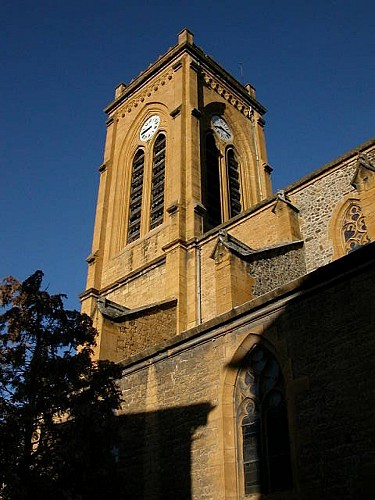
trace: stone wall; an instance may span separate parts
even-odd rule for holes
[[[296,187],[288,188],[288,194],[299,210],[300,227],[305,244],[307,272],[309,272],[332,261],[334,252],[332,237],[329,233],[329,227],[333,216],[335,212],[345,200],[345,197],[352,193],[355,197],[359,195],[351,184],[357,164],[357,155],[355,151],[349,158],[337,163],[337,165],[318,174],[312,175],[310,180],[301,180]],[[373,145],[365,151],[369,159],[375,161],[375,149]]]
[[[122,494],[132,498],[163,499],[238,499],[236,435],[239,431],[235,424],[233,397],[236,374],[245,355],[254,343],[262,342],[277,356],[284,373],[288,404],[294,480],[294,489],[285,495],[269,494],[266,499],[341,500],[371,498],[374,491],[374,478],[370,473],[375,465],[373,454],[374,378],[372,367],[374,353],[373,330],[375,311],[369,299],[375,290],[375,270],[372,244],[278,290],[280,303],[275,293],[265,295],[201,327],[185,333],[147,353],[126,362],[121,383],[124,399],[121,415],[124,443],[120,448]]]
[[[255,281],[253,288],[253,293],[254,297],[262,295],[286,283],[302,276],[306,273],[305,257],[304,250],[301,243],[292,247],[288,246],[283,246],[254,254],[253,261],[249,265],[249,272]]]
[[[347,165],[324,176],[305,186],[295,193],[293,193],[293,198],[300,211],[301,232],[305,241],[307,270],[310,271],[328,263],[332,260],[333,254],[333,243],[329,238],[328,234],[330,221],[333,213],[344,197],[355,190],[350,183],[354,173],[356,160],[352,159]]]
[[[129,435],[128,430],[124,431],[126,441],[124,474],[132,476],[133,490],[127,490],[126,481],[124,483],[129,498],[166,499],[179,498],[210,499],[217,498],[217,485],[221,483],[221,468],[217,461],[218,451],[221,447],[218,429],[218,411],[215,418],[210,418],[213,408],[217,407],[219,399],[219,378],[224,355],[222,340],[218,345],[212,346],[202,345],[191,351],[187,350],[123,378],[121,384],[124,396],[123,412],[124,418],[135,441]],[[139,458],[140,454],[149,466],[142,464],[141,477],[138,469],[134,464]],[[133,465],[133,470],[128,469],[127,456]],[[142,386],[142,396],[138,390]]]
[[[151,265],[128,277],[121,284],[110,291],[102,295],[111,300],[129,308],[135,308],[154,303],[165,299],[166,273],[165,259],[154,266]]]
[[[176,302],[162,305],[157,305],[144,311],[136,312],[130,312],[128,318],[121,321],[114,322],[108,319],[104,319],[103,328],[104,335],[102,348],[103,356],[107,353],[111,360],[116,361],[120,361],[145,350],[173,337],[176,333]]]
[[[125,247],[119,252],[108,260],[102,274],[102,278],[101,287],[103,288],[114,283],[118,280],[130,274],[132,271],[140,269],[147,265],[152,265],[156,258],[163,256],[164,254],[161,248],[168,240],[168,229],[162,227],[154,230],[151,234],[140,241],[137,241]]]
[[[348,500],[370,498],[375,494],[375,484],[373,472],[375,468],[373,424],[375,399],[373,363],[375,353],[373,331],[375,311],[368,297],[373,295],[375,287],[374,267],[368,266],[368,277],[360,272],[349,280],[338,281],[335,285],[291,305],[279,322],[279,327],[286,335],[288,353],[291,359],[294,378],[308,377],[309,390],[295,396],[295,422],[298,439],[297,443],[298,468],[301,493],[299,498]],[[357,264],[361,258],[360,249],[356,256]],[[362,255],[365,261],[370,256],[368,252]]]

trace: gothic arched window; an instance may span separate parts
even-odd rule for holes
[[[164,190],[165,170],[166,148],[166,138],[164,134],[159,134],[155,142],[153,152],[152,178],[151,191],[150,227],[150,230],[163,223],[164,213]]]
[[[142,149],[138,149],[133,159],[132,168],[132,172],[130,192],[129,212],[128,233],[127,242],[129,243],[140,237],[141,213],[143,185],[144,163],[144,152]]]
[[[245,495],[250,495],[254,493],[268,493],[287,490],[292,487],[292,479],[287,410],[285,396],[284,380],[278,363],[272,354],[261,345],[256,344],[247,357],[245,365],[239,374],[236,386],[236,394],[237,422],[239,446],[239,461],[241,468],[240,475],[243,479],[243,490]]]
[[[227,151],[226,157],[227,167],[228,186],[229,198],[229,218],[233,217],[241,212],[242,208],[241,204],[240,181],[239,167],[236,155],[232,146]]]
[[[349,253],[359,247],[364,245],[369,242],[365,221],[359,203],[352,201],[345,211],[342,226],[342,240],[345,251],[345,253]]]
[[[208,134],[206,137],[206,160],[205,171],[206,197],[205,202],[207,213],[206,218],[207,230],[221,224],[222,220],[221,209],[221,200],[220,177],[219,157],[220,153],[216,145],[213,134]]]

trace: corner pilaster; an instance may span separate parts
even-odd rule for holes
[[[355,187],[358,192],[363,215],[366,223],[368,237],[371,241],[375,241],[375,166],[365,154],[359,154],[357,160],[357,164],[355,173],[351,183]]]
[[[272,211],[277,218],[276,224],[279,240],[280,241],[296,241],[302,239],[298,217],[299,211],[297,207],[293,205],[289,198],[286,195],[284,191],[279,191],[277,194],[277,199]]]
[[[252,299],[253,295],[252,290],[253,290],[254,280],[248,272],[248,266],[246,261],[240,257],[240,255],[233,252],[231,250],[225,242],[226,235],[219,234],[218,242],[211,257],[215,260],[215,276],[216,298],[216,310],[217,314],[221,314],[230,310],[237,306],[242,304]]]

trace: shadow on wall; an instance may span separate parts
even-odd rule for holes
[[[213,408],[208,402],[184,407],[178,407],[157,411],[125,415],[119,416],[119,423],[121,438],[121,444],[115,451],[118,458],[118,467],[117,476],[118,480],[116,498],[134,500],[147,499],[172,499],[187,500],[191,499],[191,445],[194,432],[200,427],[206,425],[208,414]]]
[[[243,316],[249,334],[239,348],[227,372],[231,377],[226,403],[229,408],[236,407],[237,441],[224,439],[225,482],[229,494],[216,490],[218,498],[245,498],[275,500],[366,500],[375,497],[374,389],[375,385],[374,357],[375,293],[375,242],[360,249],[300,279],[288,284],[250,304],[240,306],[226,317],[229,326],[231,315],[237,320]],[[213,407],[209,402],[160,410],[119,416],[120,444],[114,452],[117,459],[117,470],[113,472],[113,498],[131,500],[191,500],[193,496],[191,483],[193,470],[205,470],[209,449],[204,447],[208,416]],[[206,481],[213,485],[208,471],[195,479],[203,499]],[[234,436],[234,420],[231,415],[223,421],[225,437]],[[202,426],[202,446],[192,446],[195,431]],[[254,303],[259,304],[261,315],[252,320],[248,315],[257,312]],[[204,349],[212,349],[214,343],[206,342]],[[200,381],[198,376],[194,383],[199,387]],[[214,500],[214,496],[207,494],[207,498]],[[241,491],[238,495],[235,490],[238,486]],[[193,352],[189,360],[195,361]]]
[[[239,474],[243,494],[250,495],[256,493],[270,499],[275,498],[346,500],[375,498],[375,455],[374,429],[375,406],[374,337],[375,309],[373,300],[375,289],[375,246],[374,242],[312,273],[306,278],[287,285],[284,290],[292,297],[281,314],[270,323],[261,334],[251,334],[242,345],[239,351],[245,354],[237,356],[229,366],[236,375],[235,389],[238,450]]]

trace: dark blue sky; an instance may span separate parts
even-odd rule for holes
[[[258,100],[269,110],[265,116],[269,162],[274,167],[273,184],[275,191],[374,136],[375,55],[373,21],[375,17],[374,0],[240,0],[122,1],[116,0],[34,1],[2,0],[0,7],[0,154],[1,168],[0,211],[2,220],[0,254],[0,277],[11,274],[22,280],[37,269],[45,270],[45,282],[51,292],[66,292],[69,297],[67,307],[79,307],[77,296],[85,287],[86,271],[85,259],[90,252],[98,178],[98,167],[101,163],[105,132],[103,107],[113,99],[115,85],[122,81],[128,82],[176,42],[178,31],[187,26],[195,35],[195,43],[241,81],[240,62],[243,68],[243,79],[256,87]]]

